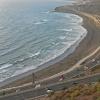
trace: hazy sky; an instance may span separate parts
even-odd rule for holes
[[[39,4],[40,3],[41,4],[45,2],[45,3],[48,2],[54,2],[52,1],[61,2],[65,0],[0,0],[0,6],[13,5],[13,6],[18,4],[19,6],[21,4],[26,5],[31,2],[32,3],[33,2],[34,3],[38,3]]]
[[[0,6],[3,6],[11,4],[23,4],[21,3],[26,4],[31,2],[36,3],[41,3],[46,2],[53,1],[55,0],[0,0]]]
[[[31,1],[36,2],[47,1],[45,0],[0,0],[0,3],[4,3],[8,2],[6,3],[11,2],[9,3],[14,2],[30,2]]]
[[[33,2],[36,3],[34,2],[38,3],[49,2],[56,1],[60,2],[58,1],[64,1],[62,0],[0,0],[0,5],[3,5],[11,3],[24,3]]]
[[[5,2],[24,2],[22,1],[27,2],[31,2],[29,1],[37,2],[41,2],[46,1],[44,2],[53,1],[64,1],[62,0],[0,0],[0,3]]]

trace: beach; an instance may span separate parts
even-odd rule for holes
[[[69,5],[55,8],[56,13],[57,12],[64,13],[71,13],[81,16],[83,19],[83,27],[87,29],[87,34],[85,38],[84,38],[70,55],[66,57],[65,53],[62,58],[64,59],[61,59],[60,57],[60,61],[55,63],[55,64],[52,65],[52,62],[49,67],[48,64],[44,66],[48,66],[47,68],[43,68],[43,70],[38,71],[35,73],[36,79],[37,80],[39,80],[53,75],[58,73],[69,69],[70,68],[81,59],[86,56],[92,52],[99,46],[100,46],[100,24],[96,21],[99,21],[100,19],[100,12],[99,14],[100,8],[100,1],[98,0],[93,1],[91,0],[87,2],[80,0],[78,0],[75,4],[68,6]],[[29,74],[33,72],[32,71],[29,73],[28,71],[28,74],[22,75],[23,76],[17,79],[20,79],[14,82],[10,83],[11,84],[6,86],[9,87],[10,87],[22,84],[27,83],[32,81],[32,75],[29,75]]]

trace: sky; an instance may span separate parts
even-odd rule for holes
[[[47,2],[58,1],[59,2],[60,1],[64,1],[62,0],[0,0],[0,3],[13,2],[30,2],[31,1],[40,3],[38,2]]]
[[[23,4],[26,4],[30,2],[33,2],[33,3],[43,3],[45,1],[46,2],[46,1],[51,1],[51,0],[0,0],[0,6],[10,5],[9,4],[22,4],[23,3]],[[54,1],[52,0],[52,1]]]
[[[13,4],[14,5],[20,4],[19,5],[21,4],[26,5],[31,2],[32,4],[32,2],[35,3],[40,3],[41,4],[45,2],[51,2],[55,1],[58,2],[62,2],[64,0],[0,0],[0,6],[4,6]]]

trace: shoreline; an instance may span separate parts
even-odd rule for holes
[[[83,25],[82,25],[86,30],[87,28],[87,32],[88,32],[86,37],[80,42],[78,47],[76,47],[76,50],[70,55],[69,56],[58,63],[53,65],[53,66],[50,67],[52,68],[48,67],[50,68],[46,70],[45,68],[46,71],[43,71],[44,74],[47,70],[48,73],[49,71],[53,71],[53,67],[56,71],[56,68],[62,66],[66,65],[67,67],[66,67],[62,70],[57,70],[60,71],[55,73],[59,73],[59,72],[70,68],[68,66],[73,66],[76,62],[80,61],[78,60],[84,57],[93,51],[99,46],[100,46],[100,39],[98,38],[97,37],[99,37],[100,35],[98,31],[98,29],[94,24],[93,22],[89,20],[91,18],[87,18],[87,17],[75,12],[71,11],[69,12],[68,9],[65,8],[66,12],[63,11],[65,10],[63,10],[59,13],[68,13],[68,12],[74,14],[75,14],[83,18]],[[98,39],[95,41],[93,40],[92,42],[92,39],[96,39],[96,37]],[[59,7],[57,8],[63,8],[61,7],[63,6]],[[97,34],[94,34],[94,30],[95,32]],[[84,54],[84,51],[88,51],[86,52]],[[43,74],[39,74],[40,76]],[[90,0],[89,4],[91,2]],[[95,43],[97,42],[98,44]],[[72,6],[74,6],[73,4]],[[57,12],[59,12],[58,10]],[[79,56],[80,54],[80,58]]]
[[[87,30],[85,29],[84,28],[84,33],[83,34],[80,38],[79,40],[78,40],[73,44],[66,50],[64,51],[65,52],[55,58],[50,60],[51,61],[47,61],[47,62],[42,64],[38,66],[38,68],[30,70],[26,72],[19,74],[15,76],[13,76],[5,80],[0,82],[0,87],[6,86],[7,85],[13,82],[28,76],[28,75],[32,75],[32,73],[35,73],[44,69],[48,68],[49,66],[59,62],[74,52],[75,50],[79,45],[81,41],[85,38],[87,34]]]
[[[49,67],[44,69],[40,71],[37,72],[39,73],[36,73],[37,78],[40,79],[53,75],[60,72],[64,70],[68,70],[70,65],[71,66],[72,66],[81,59],[85,56],[90,53],[94,50],[96,49],[96,47],[100,45],[100,40],[98,40],[100,35],[98,30],[100,30],[94,25],[93,21],[89,20],[90,19],[85,16],[80,14],[78,14],[70,9],[67,8],[69,7],[61,6],[63,7],[57,7],[56,10],[58,8],[58,11],[57,10],[55,11],[60,12],[64,13],[69,12],[81,16],[83,19],[83,24],[82,26],[86,29],[87,29],[88,32],[86,36],[79,44],[76,48],[74,52],[67,57],[62,58],[64,59],[58,58],[61,59],[59,62],[55,62],[55,64],[51,65],[51,63]],[[33,73],[33,71],[29,72],[27,73],[29,74],[23,75],[24,78],[10,84],[9,86],[12,86],[19,85],[19,84],[28,82],[32,80],[32,78],[29,73]],[[74,6],[76,7],[75,5],[71,5],[74,7]],[[5,84],[3,83],[2,83],[3,85]],[[95,33],[97,34],[94,34]],[[43,66],[44,68],[44,65]],[[49,73],[50,72],[52,73]]]

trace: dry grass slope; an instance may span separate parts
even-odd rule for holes
[[[59,91],[60,92],[55,92],[55,93],[48,96],[35,99],[30,99],[33,100],[100,100],[100,82],[96,82],[98,83],[88,84],[81,84],[73,87],[67,90]]]

